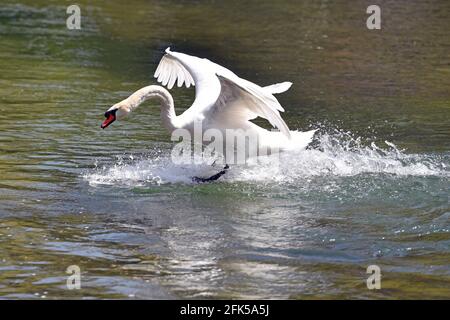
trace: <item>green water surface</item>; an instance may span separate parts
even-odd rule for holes
[[[378,1],[382,11],[382,30],[366,29],[366,8],[372,1],[78,1],[82,14],[81,30],[66,29],[67,3],[63,1],[0,1],[0,298],[29,298],[237,298],[347,299],[450,298],[450,212],[449,197],[450,135],[450,3],[446,1]],[[157,108],[149,102],[129,118],[102,131],[99,127],[106,109],[143,86],[156,83],[152,76],[165,48],[169,46],[174,50],[208,58],[231,69],[242,77],[262,85],[292,80],[292,89],[277,97],[287,111],[282,115],[291,129],[321,128],[311,150],[287,158],[282,169],[236,170],[219,182],[201,186],[177,180],[192,173],[169,165],[170,137],[161,124]],[[178,114],[190,106],[194,96],[193,89],[171,89]],[[66,267],[78,264],[82,273],[82,290],[67,290]],[[382,271],[382,290],[368,290],[366,268],[375,263]],[[396,145],[393,150],[384,140]]]

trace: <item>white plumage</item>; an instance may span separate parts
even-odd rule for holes
[[[217,129],[223,132],[224,136],[227,129],[241,129],[258,137],[258,148],[268,148],[280,150],[304,149],[310,142],[316,130],[311,130],[306,132],[290,131],[287,125],[280,115],[284,110],[274,95],[288,90],[293,83],[285,82],[263,87],[239,77],[231,71],[211,61],[181,53],[174,52],[167,48],[156,70],[154,75],[158,82],[170,89],[175,85],[188,87],[195,86],[196,93],[194,103],[178,117],[175,113],[173,99],[169,92],[160,86],[151,85],[138,90],[129,97],[110,108],[107,112],[108,119],[102,124],[102,128],[106,127],[116,119],[122,118],[147,99],[156,98],[160,100],[162,121],[168,130],[186,129],[193,133],[194,129],[194,123],[201,120],[203,133],[209,129]],[[271,125],[279,129],[279,132],[269,131],[249,121],[258,117],[267,119]]]
[[[196,85],[196,98],[190,109],[181,115],[181,123],[185,124],[196,118],[205,119],[210,125],[214,125],[219,129],[233,128],[252,129],[256,130],[267,139],[273,133],[257,126],[248,121],[257,117],[261,117],[268,120],[271,125],[279,129],[286,138],[281,141],[288,144],[298,141],[298,132],[291,132],[280,115],[284,110],[273,94],[281,93],[289,89],[291,82],[276,84],[266,87],[262,87],[239,77],[231,71],[219,65],[208,60],[172,51],[167,47],[166,53],[161,60],[154,75],[158,82],[171,89],[176,82],[179,87],[185,84],[187,88],[191,85]],[[297,134],[297,139],[290,140],[292,133]]]

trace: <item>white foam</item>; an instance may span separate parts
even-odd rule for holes
[[[317,134],[314,145],[307,150],[286,152],[281,154],[279,159],[274,156],[261,159],[258,164],[243,166],[232,166],[228,173],[222,177],[220,181],[229,181],[290,182],[320,176],[353,176],[361,174],[386,174],[398,176],[449,176],[448,159],[436,155],[418,154],[408,154],[396,147],[393,143],[386,141],[383,147],[378,146],[373,142],[368,145],[363,145],[360,138],[354,138],[348,133],[339,132],[332,134]],[[92,185],[106,184],[136,186],[150,184],[181,183],[191,183],[194,176],[206,177],[222,170],[220,165],[213,167],[209,165],[214,161],[207,159],[203,164],[177,165],[171,161],[170,149],[164,153],[156,156],[150,155],[144,158],[124,160],[120,159],[114,164],[96,168],[84,174],[84,179]]]

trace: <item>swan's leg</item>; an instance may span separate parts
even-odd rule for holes
[[[222,171],[221,171],[214,175],[207,178],[193,177],[192,179],[194,182],[201,183],[213,181],[218,180],[221,176],[225,174],[229,168],[228,164],[227,166],[226,164],[225,166]]]

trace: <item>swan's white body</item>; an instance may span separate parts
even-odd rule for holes
[[[285,111],[273,94],[284,92],[289,89],[292,83],[286,82],[265,87],[260,86],[239,77],[229,70],[208,60],[172,51],[168,47],[155,73],[158,82],[171,89],[176,82],[179,87],[184,85],[188,87],[195,86],[196,93],[193,105],[179,116],[175,114],[173,100],[168,91],[159,86],[148,86],[139,90],[126,99],[111,107],[107,113],[114,112],[114,119],[106,123],[108,118],[102,127],[108,126],[116,117],[115,109],[119,120],[148,98],[158,98],[161,102],[161,115],[164,126],[170,131],[177,129],[186,129],[192,133],[194,132],[194,123],[199,120],[202,125],[202,130],[217,129],[224,133],[228,129],[241,129],[258,137],[259,148],[268,148],[281,150],[304,149],[311,141],[316,130],[304,132],[292,131],[291,132],[279,113]],[[269,131],[251,122],[249,122],[257,117],[263,117],[281,131]]]

